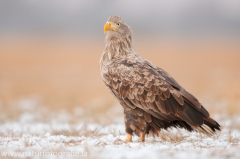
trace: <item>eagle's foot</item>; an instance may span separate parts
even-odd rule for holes
[[[140,136],[139,140],[137,141],[140,142],[145,142],[145,133],[142,133]]]
[[[128,134],[126,139],[124,140],[127,142],[132,142],[132,135],[130,134]]]

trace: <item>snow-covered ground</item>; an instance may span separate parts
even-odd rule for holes
[[[147,158],[151,159],[168,158],[227,158],[240,158],[240,116],[236,115],[231,117],[223,114],[213,116],[222,126],[223,131],[210,138],[204,135],[197,133],[190,133],[181,129],[171,129],[168,131],[162,131],[159,137],[147,137],[144,143],[137,142],[138,137],[134,135],[132,144],[121,141],[125,139],[126,135],[122,116],[119,116],[119,121],[113,121],[112,124],[106,124],[84,123],[80,116],[75,113],[71,114],[65,111],[59,112],[51,112],[35,107],[29,107],[24,103],[24,108],[20,105],[17,107],[25,111],[15,119],[6,119],[1,114],[0,131],[0,158],[10,158],[11,155],[14,158],[43,158],[47,157],[56,158],[73,158],[77,157],[82,158],[102,158],[106,159],[111,158]]]

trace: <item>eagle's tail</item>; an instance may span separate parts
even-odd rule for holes
[[[196,131],[201,133],[205,134],[210,137],[217,133],[215,132],[221,131],[221,127],[216,121],[209,117],[203,117],[203,121],[204,121],[202,125],[195,126],[191,125],[188,123],[187,122],[178,120],[174,121],[168,122],[164,120],[161,120],[152,116],[152,122],[148,124],[150,124],[149,130],[147,132],[148,135],[149,131],[153,133],[153,134],[157,136],[161,129],[163,129],[167,130],[167,129],[172,127],[179,128],[183,128],[189,131],[190,132]]]
[[[216,121],[209,117],[210,118],[205,118],[204,120],[204,124],[203,124],[199,126],[193,127],[195,130],[204,134],[205,134],[210,137],[215,134],[216,134],[217,131],[221,131],[221,127]]]

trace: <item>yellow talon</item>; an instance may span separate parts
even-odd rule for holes
[[[127,142],[132,142],[132,135],[130,134],[128,134],[126,139],[124,140]]]
[[[142,133],[140,136],[140,137],[138,141],[139,142],[144,142],[145,140],[145,133]]]

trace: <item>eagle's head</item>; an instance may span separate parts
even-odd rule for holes
[[[112,16],[108,18],[108,20],[105,25],[104,28],[104,33],[108,32],[107,33],[106,39],[109,40],[124,40],[126,38],[132,37],[132,33],[131,29],[124,21],[120,16],[116,15],[112,15]]]

